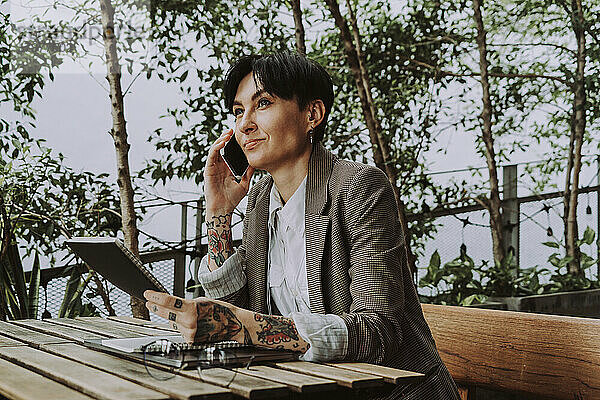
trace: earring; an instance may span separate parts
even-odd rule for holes
[[[313,143],[313,129],[310,129],[308,132],[310,143]]]

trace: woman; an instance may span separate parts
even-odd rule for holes
[[[188,341],[204,342],[229,340],[297,351],[305,361],[343,360],[368,362],[425,373],[427,378],[419,384],[395,387],[387,398],[418,399],[459,399],[456,387],[438,354],[433,339],[424,319],[412,279],[404,258],[403,242],[393,190],[384,173],[375,167],[338,159],[320,144],[334,97],[331,79],[322,67],[300,55],[279,53],[270,55],[243,57],[229,70],[225,85],[226,106],[235,116],[235,129],[224,133],[210,148],[204,173],[209,252],[202,262],[200,280],[206,292],[207,298],[185,300],[154,292],[147,292],[148,309],[169,319]],[[251,164],[239,183],[235,180],[219,153],[234,134]],[[231,213],[247,193],[248,197],[242,244],[236,251],[231,244]],[[249,190],[250,181],[256,168],[269,173]]]

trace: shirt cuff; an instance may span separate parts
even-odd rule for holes
[[[226,259],[222,266],[211,272],[208,267],[208,254],[202,258],[198,271],[198,279],[204,289],[206,297],[216,299],[230,295],[238,291],[246,285],[246,276],[242,268],[241,260],[237,252]]]
[[[321,362],[339,360],[344,359],[346,355],[348,346],[348,331],[346,325],[340,316],[333,314],[306,314],[294,312],[289,315],[294,321],[298,334],[311,345],[307,352],[300,356],[301,360],[306,361]]]

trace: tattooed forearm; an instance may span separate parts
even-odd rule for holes
[[[207,222],[208,249],[209,267],[212,270],[221,267],[227,258],[233,254],[233,249],[231,227],[231,220],[232,214],[230,214],[211,216]]]
[[[242,330],[242,324],[236,315],[229,307],[219,304],[211,302],[199,302],[196,304],[197,310],[197,327],[194,342],[215,342],[234,339]]]
[[[253,345],[252,339],[250,334],[247,328],[245,326],[244,329],[244,340],[243,344],[246,345]]]
[[[292,320],[290,319],[274,316],[258,314],[257,313],[254,315],[255,321],[259,322],[259,326],[260,330],[257,331],[258,341],[265,344],[276,344],[284,342],[290,342],[293,340],[298,341],[299,339],[298,333]]]
[[[294,351],[304,353],[309,349],[310,345],[305,339],[300,336],[292,319],[280,316],[266,315],[243,309],[222,301],[200,298],[195,300],[196,322],[195,330],[190,336],[196,342],[207,343],[228,340],[234,340],[242,344]],[[183,318],[181,324],[185,323]]]

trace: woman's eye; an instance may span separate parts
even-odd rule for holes
[[[241,115],[242,113],[243,115],[243,110],[241,108],[237,108],[233,110],[233,115],[236,116],[236,117]]]
[[[268,100],[264,98],[263,98],[259,100],[258,105],[260,107],[265,107],[271,104],[272,103]]]

